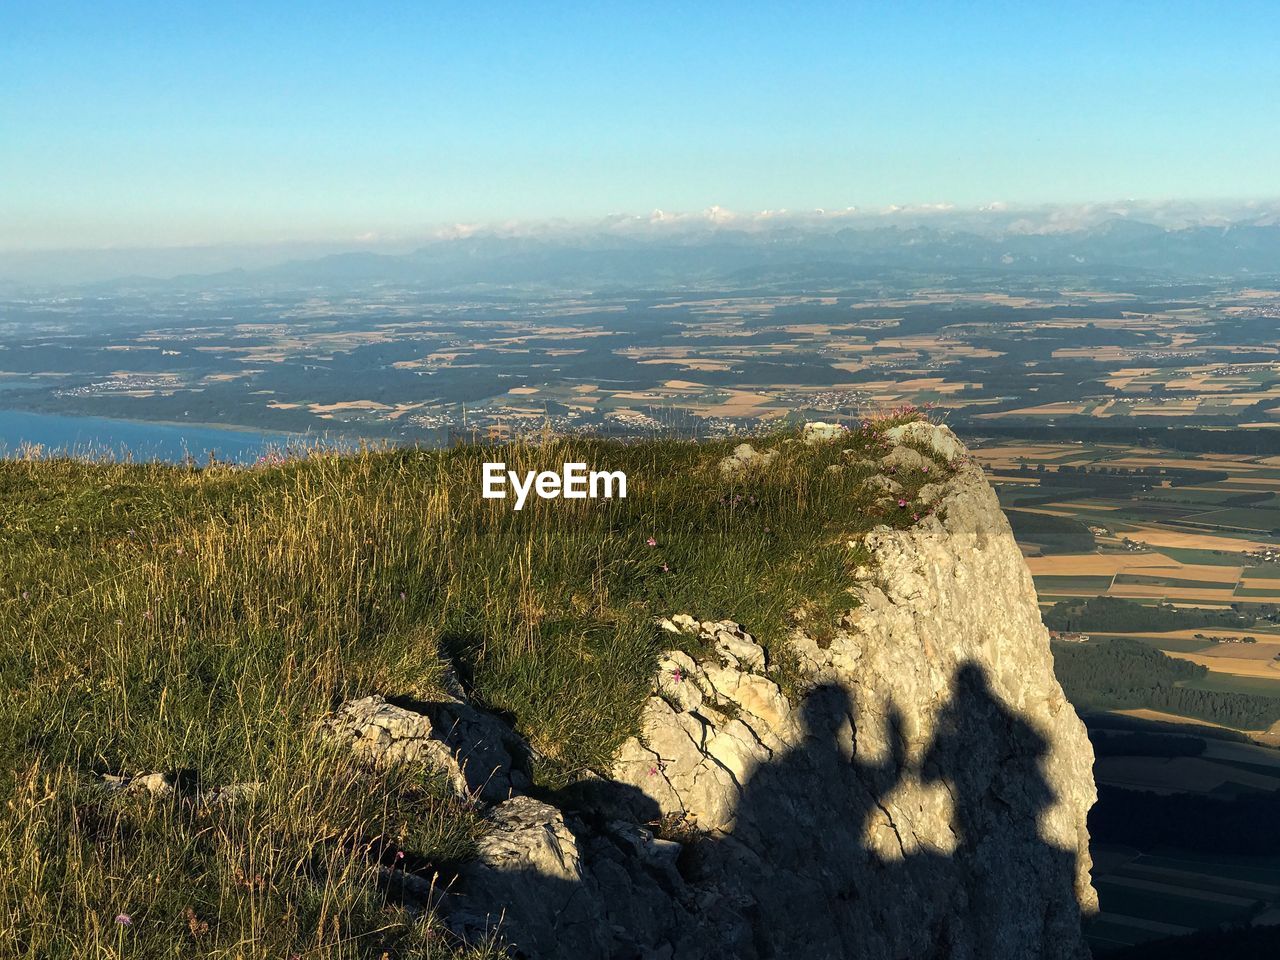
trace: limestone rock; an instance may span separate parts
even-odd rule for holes
[[[932,469],[936,469],[936,463],[912,448],[899,446],[894,448],[882,461],[883,465],[894,469],[921,470],[927,472]]]
[[[450,924],[463,939],[474,942],[495,930],[530,956],[608,956],[606,945],[610,939],[597,889],[583,873],[577,841],[559,808],[521,795],[498,805],[488,818],[487,831],[478,843],[475,859],[462,868],[460,902],[450,907]]]
[[[749,472],[766,468],[773,464],[779,455],[778,450],[757,451],[750,443],[743,443],[736,447],[731,455],[721,460],[719,466],[721,475],[727,479],[737,478]]]
[[[814,421],[803,424],[801,439],[805,444],[814,445],[831,441],[839,438],[848,433],[847,428],[839,424],[833,424],[820,421]]]
[[[868,478],[863,485],[868,489],[883,496],[897,497],[903,494],[905,490],[901,483],[887,476],[878,474]]]
[[[655,684],[658,693],[682,711],[696,710],[702,703],[704,694],[694,678],[699,674],[698,666],[688,655],[678,651],[669,651],[661,658]]]
[[[711,645],[718,655],[729,660],[736,666],[741,666],[749,670],[764,670],[766,663],[766,652],[739,623],[727,621],[703,623],[700,636]]]
[[[203,785],[193,771],[178,772],[155,772],[132,775],[104,775],[99,779],[102,786],[112,792],[159,798],[181,798],[202,807],[207,807],[233,803],[251,798],[262,788],[259,782],[242,782],[210,786]]]
[[[948,428],[933,424],[922,420],[901,425],[891,428],[885,432],[886,439],[897,444],[908,442],[927,445],[937,454],[949,462],[964,457],[967,453],[962,442]]]
[[[177,794],[178,776],[172,773],[153,772],[130,776],[116,775],[103,775],[102,782],[107,789],[112,791],[160,797],[171,796]]]
[[[349,740],[355,753],[378,764],[423,763],[444,772],[458,793],[496,802],[510,796],[512,791],[527,788],[530,783],[513,759],[511,750],[521,748],[518,740],[501,720],[456,698],[410,708],[390,703],[378,694],[347,702],[326,723],[337,737]]]
[[[674,625],[678,627],[682,632],[693,633],[697,633],[699,626],[698,621],[688,614],[680,613],[673,616],[671,619]]]

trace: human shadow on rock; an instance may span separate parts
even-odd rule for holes
[[[885,756],[867,760],[858,754],[870,738],[857,734],[857,713],[847,690],[831,684],[815,688],[802,703],[802,742],[759,767],[743,784],[732,830],[673,845],[636,826],[660,822],[657,804],[635,788],[606,781],[581,786],[561,800],[572,808],[564,837],[555,837],[554,825],[535,826],[533,834],[548,845],[539,870],[486,868],[472,874],[471,895],[502,901],[487,904],[488,916],[503,916],[502,932],[518,956],[556,958],[602,957],[695,960],[723,958],[1001,960],[1081,960],[1086,957],[1075,893],[1075,855],[1046,843],[1039,835],[1039,817],[1056,799],[1040,768],[1049,748],[1044,738],[995,697],[980,666],[960,668],[918,770],[910,765],[902,720],[894,709],[886,715]],[[907,778],[944,785],[950,797],[953,851],[921,850],[893,818],[892,792]]]

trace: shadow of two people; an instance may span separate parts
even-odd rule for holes
[[[998,699],[981,667],[969,663],[958,670],[930,741],[917,766],[910,763],[900,714],[888,713],[888,756],[872,762],[858,757],[857,715],[849,692],[830,684],[812,690],[801,706],[804,735],[795,746],[761,766],[743,783],[732,830],[686,843],[674,870],[636,866],[609,836],[621,811],[638,823],[659,821],[660,810],[650,798],[628,786],[600,781],[565,798],[584,818],[578,837],[588,891],[568,881],[527,874],[515,879],[504,928],[518,951],[529,957],[810,958],[971,958],[979,960],[1086,957],[1075,890],[1076,856],[1041,839],[1039,817],[1056,799],[1041,768],[1049,746],[1044,737]],[[943,786],[950,799],[951,851],[921,850],[899,833],[885,799],[906,779]],[[593,897],[594,921],[605,933],[587,934],[582,916],[567,908]],[[869,842],[870,832],[880,830],[882,843]],[[916,811],[913,816],[938,816],[937,811]]]

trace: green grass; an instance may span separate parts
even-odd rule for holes
[[[318,454],[277,466],[247,469],[22,460],[0,461],[0,785],[8,801],[0,813],[0,954],[41,956],[308,957],[449,956],[431,916],[415,917],[390,901],[375,880],[387,863],[442,881],[468,856],[482,825],[476,811],[421,772],[363,771],[319,733],[321,717],[346,698],[372,693],[431,698],[451,661],[477,702],[504,713],[535,748],[537,783],[554,789],[608,765],[617,746],[634,731],[661,644],[653,617],[678,612],[740,620],[769,647],[786,690],[796,685],[784,639],[798,610],[819,628],[853,605],[851,569],[869,560],[858,536],[876,524],[911,525],[915,509],[858,493],[865,472],[826,470],[849,450],[868,456],[884,451],[876,430],[813,448],[776,435],[757,444],[784,449],[777,468],[732,483],[716,470],[731,443],[549,441],[541,446]],[[572,461],[628,473],[627,500],[530,501],[522,511],[480,496],[481,463],[504,459],[512,469],[547,469]],[[192,770],[204,783],[259,782],[253,799],[208,811],[179,801],[106,794],[97,774]],[[949,472],[941,463],[930,473],[897,474],[909,493]]]
[[[1192,688],[1229,693],[1253,694],[1272,697],[1280,697],[1280,671],[1275,680],[1263,677],[1251,677],[1215,672],[1211,670],[1207,675],[1200,679],[1188,681],[1182,685]]]
[[[1271,531],[1280,530],[1280,511],[1272,509],[1246,508],[1231,508],[1202,513],[1186,518],[1196,524],[1231,530],[1250,531],[1254,537],[1268,538]]]
[[[1222,590],[1234,588],[1235,584],[1216,581],[1205,581],[1122,573],[1115,576],[1115,584],[1141,584],[1165,586],[1172,588]]]
[[[1184,548],[1160,547],[1158,552],[1166,555],[1184,564],[1201,565],[1243,566],[1246,562],[1244,553],[1225,551]]]
[[[1204,641],[1187,638],[1170,637],[1157,634],[1140,635],[1126,634],[1125,636],[1161,650],[1180,652],[1191,652],[1201,650],[1211,646]]]

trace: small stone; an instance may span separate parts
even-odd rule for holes
[[[174,779],[173,775],[156,772],[135,777],[129,782],[128,789],[132,792],[144,792],[156,796],[166,796],[175,793]]]
[[[778,451],[774,450],[758,451],[749,443],[744,443],[737,446],[731,455],[721,460],[719,466],[721,475],[727,479],[735,478],[751,471],[763,469],[771,465],[778,456]]]
[[[945,492],[945,485],[934,483],[921,487],[917,494],[917,499],[925,504],[931,504],[938,500]]]
[[[828,442],[844,436],[848,429],[841,425],[828,423],[820,421],[805,423],[802,429],[802,439],[805,444],[812,445]]]

